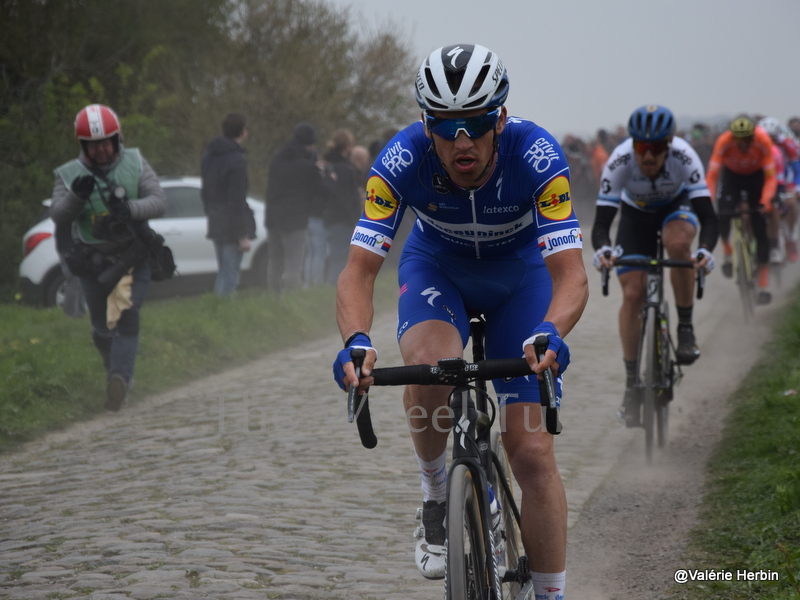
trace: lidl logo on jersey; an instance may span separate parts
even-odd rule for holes
[[[572,213],[570,190],[569,181],[565,176],[559,176],[552,180],[537,200],[537,207],[540,214],[547,219],[558,221],[566,219],[570,217]]]
[[[385,255],[389,251],[393,239],[360,226],[357,226],[351,239],[351,243],[365,248],[379,254]]]
[[[552,253],[567,249],[575,248],[582,249],[582,231],[578,228],[573,228],[569,230],[564,230],[545,235],[539,238],[539,248],[543,256],[547,256]]]
[[[365,213],[368,218],[374,220],[381,220],[386,219],[394,215],[398,207],[398,203],[394,197],[390,188],[384,180],[378,176],[373,176],[368,180],[367,187],[367,195],[365,205]]]

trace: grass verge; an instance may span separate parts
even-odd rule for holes
[[[668,598],[716,600],[781,600],[800,597],[800,300],[787,310],[775,328],[773,338],[764,348],[763,357],[752,369],[744,384],[732,398],[733,408],[728,417],[722,439],[709,464],[707,490],[701,514],[701,525],[693,532],[685,563],[681,568],[713,572],[723,579],[688,582],[672,589]],[[742,362],[746,363],[747,349],[742,345]],[[742,579],[742,573],[747,573],[756,580]],[[764,581],[772,572],[777,581]]]
[[[268,353],[336,332],[335,313],[335,291],[332,285],[279,295],[258,290],[242,290],[232,302],[209,294],[191,298],[146,302],[143,308],[134,397],[157,393],[256,359]],[[20,443],[103,411],[105,380],[102,362],[92,343],[88,318],[70,319],[59,309],[41,309],[12,305],[0,305],[0,417],[0,452],[12,450]],[[376,310],[391,310],[397,295],[396,273],[387,268],[378,278],[375,297]]]

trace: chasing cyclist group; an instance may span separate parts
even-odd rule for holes
[[[637,108],[630,117],[628,128],[629,137],[613,150],[602,172],[592,235],[595,268],[612,267],[615,257],[654,257],[657,235],[661,236],[667,255],[674,259],[694,259],[698,267],[710,272],[714,266],[713,250],[719,237],[723,247],[722,275],[732,278],[731,217],[738,213],[746,216],[756,243],[757,280],[756,299],[759,304],[770,303],[770,265],[797,261],[797,198],[800,180],[800,144],[791,129],[775,118],[741,115],[732,120],[727,130],[718,136],[708,159],[708,171],[690,143],[675,135],[675,119],[671,111],[664,106],[652,105]],[[621,414],[628,426],[639,426],[639,406],[635,391],[639,330],[638,311],[644,296],[645,279],[642,271],[623,267],[617,270],[624,297],[618,318],[626,375],[626,387]],[[690,271],[674,269],[670,274],[678,317],[676,360],[683,365],[692,364],[700,355],[695,339],[692,323],[694,276]],[[620,214],[616,243],[612,249],[610,227],[618,209]],[[697,230],[699,234],[696,250],[692,251]]]
[[[486,319],[486,358],[515,358],[524,354],[535,374],[551,369],[560,386],[570,358],[564,338],[579,320],[588,299],[588,279],[583,265],[581,229],[572,206],[570,170],[564,150],[549,132],[532,121],[507,114],[505,105],[511,80],[499,56],[481,45],[463,44],[439,48],[424,59],[416,75],[415,92],[422,118],[398,133],[377,157],[368,179],[364,210],[354,230],[348,262],[337,283],[337,318],[344,345],[333,363],[334,378],[342,389],[353,385],[366,392],[378,354],[369,337],[373,316],[373,284],[406,212],[412,211],[415,225],[403,246],[398,270],[399,292],[397,337],[405,364],[434,364],[441,358],[461,356],[469,336],[469,315],[480,311]],[[723,274],[731,277],[730,214],[741,204],[747,205],[757,248],[759,303],[769,303],[769,261],[797,261],[797,185],[800,181],[798,142],[791,130],[775,119],[738,116],[715,142],[706,170],[692,144],[677,136],[674,114],[665,106],[649,105],[634,109],[627,126],[628,137],[611,151],[599,177],[599,192],[591,235],[594,267],[613,267],[616,257],[654,257],[659,238],[668,257],[695,261],[696,269],[713,270],[716,240],[723,240]],[[522,495],[520,528],[537,600],[563,600],[566,574],[566,498],[555,460],[553,437],[540,427],[531,431],[528,405],[540,402],[537,377],[493,381],[504,417],[503,442]],[[446,431],[435,417],[448,402],[448,390],[435,386],[408,386],[403,394],[406,411],[422,408],[431,421],[410,431],[420,472],[423,502],[415,535],[416,564],[422,575],[433,580],[445,577]],[[644,270],[620,267],[617,274],[623,291],[619,328],[628,383],[635,381],[640,308],[645,292]],[[678,317],[676,359],[690,365],[700,356],[692,324],[695,277],[690,269],[673,269],[670,274]],[[621,412],[628,426],[637,426],[635,399],[627,386]],[[549,335],[549,349],[540,363],[531,343],[540,334]],[[349,354],[356,348],[367,350],[359,378]],[[501,546],[503,523],[495,521],[495,534]],[[611,241],[611,228],[619,212],[616,240]]]

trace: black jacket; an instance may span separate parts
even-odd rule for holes
[[[331,149],[324,157],[336,178],[332,183],[323,210],[323,218],[326,224],[346,224],[355,226],[362,212],[365,192],[362,182],[362,178],[357,169],[351,162],[338,151]]]
[[[291,140],[274,156],[269,165],[265,224],[267,228],[283,231],[295,231],[306,228],[309,216],[320,216],[321,207],[319,202],[329,193],[319,169],[316,165],[316,156],[314,152],[309,152],[298,142]]]
[[[247,164],[243,149],[231,138],[220,136],[211,141],[203,156],[201,164],[202,182],[201,193],[208,222],[207,237],[217,242],[234,243],[244,238],[255,239],[255,221],[253,212],[246,201],[248,187]]]

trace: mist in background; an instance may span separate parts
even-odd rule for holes
[[[417,64],[435,48],[454,43],[479,43],[498,53],[509,71],[511,91],[507,105],[510,114],[534,120],[560,138],[567,134],[591,136],[600,128],[612,129],[624,123],[637,106],[654,103],[666,105],[675,113],[681,127],[688,127],[695,121],[720,122],[744,112],[776,117],[783,121],[800,113],[800,3],[796,0],[747,1],[675,0],[660,2],[633,0],[517,0],[438,2],[427,0],[326,0],[333,5],[350,8],[366,30],[391,19],[400,35],[408,35]]]

